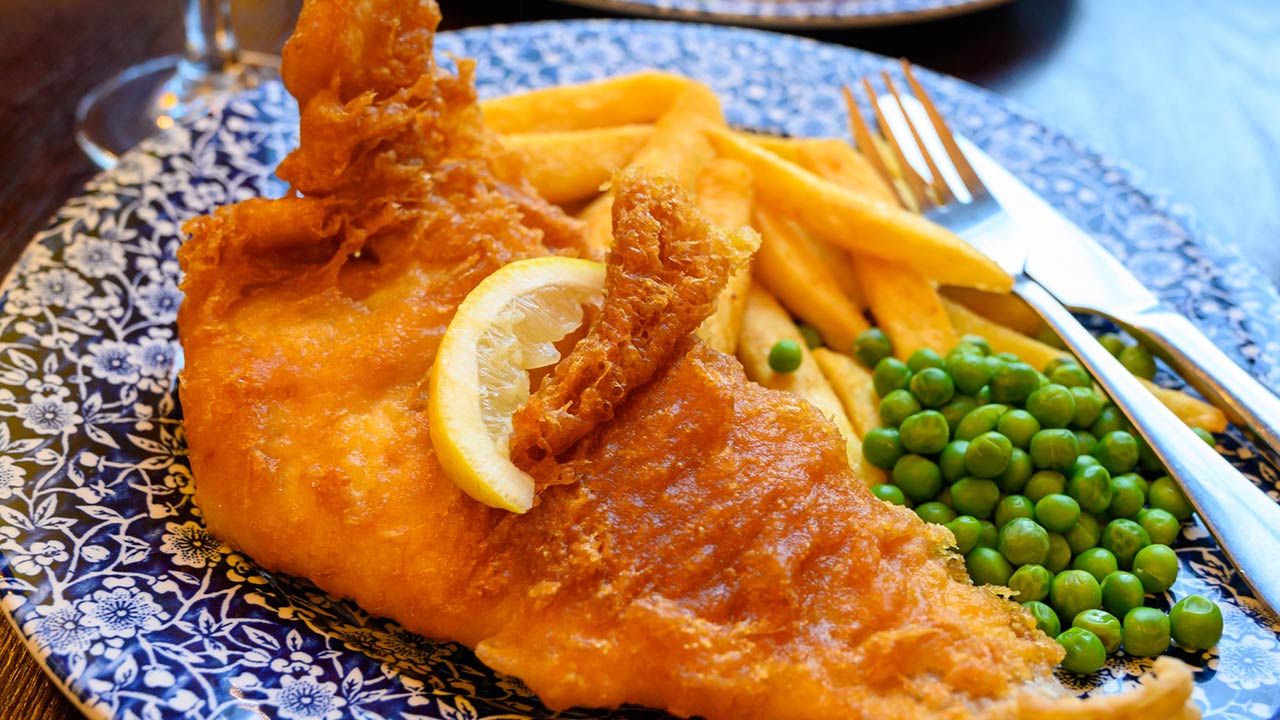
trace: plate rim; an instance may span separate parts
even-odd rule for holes
[[[682,7],[678,4],[685,0],[675,0],[676,5],[663,5],[643,0],[556,0],[564,4],[628,15],[636,15],[653,19],[665,19],[689,22],[717,23],[760,28],[780,28],[794,31],[813,30],[831,30],[901,26],[947,19],[979,12],[1015,2],[1017,0],[945,0],[932,7],[913,10],[907,9],[882,12],[863,12],[789,15],[747,11],[741,12],[706,10],[695,7]],[[782,0],[737,0],[736,4],[747,5],[756,10],[775,4]],[[849,8],[864,4],[856,0],[845,0]]]

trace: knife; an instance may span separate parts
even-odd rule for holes
[[[1233,361],[1182,314],[1166,308],[1117,258],[1103,248],[1096,240],[1067,219],[993,159],[962,136],[956,139],[980,177],[1008,214],[1041,232],[1030,240],[1026,272],[1071,310],[1099,314],[1125,329],[1178,371],[1190,384],[1217,405],[1261,447],[1280,457],[1280,398]]]

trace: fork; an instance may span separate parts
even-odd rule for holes
[[[898,176],[892,171],[848,87],[844,88],[854,139],[880,175],[897,191],[904,205],[951,230],[1014,276],[1013,292],[1029,304],[1061,338],[1133,424],[1189,498],[1204,523],[1263,603],[1275,612],[1280,606],[1280,564],[1275,560],[1280,549],[1280,506],[1196,435],[1132,376],[1055,297],[1026,273],[1027,254],[1023,239],[1037,231],[1007,212],[993,196],[959,146],[967,141],[954,135],[913,74],[909,63],[902,61],[903,72],[918,105],[900,93],[887,71],[880,74],[889,94],[877,97],[868,78],[861,81]],[[923,178],[907,159],[918,152],[929,175]]]

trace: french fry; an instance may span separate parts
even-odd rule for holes
[[[858,468],[861,463],[860,442],[841,403],[805,344],[802,337],[787,313],[768,291],[753,283],[749,291],[737,352],[748,378],[766,387],[792,392],[806,399],[834,424],[846,442],[846,449],[851,467]],[[775,373],[769,365],[768,354],[774,343],[785,339],[794,340],[801,347],[802,359],[799,367],[792,373]]]
[[[625,166],[654,132],[653,125],[625,125],[621,126],[580,130],[513,134],[503,137],[504,143],[520,157],[525,175],[544,198],[552,203],[565,204],[585,199],[598,193],[601,185],[608,181],[614,171]]]
[[[1156,398],[1189,426],[1200,428],[1212,433],[1220,433],[1225,431],[1227,426],[1227,418],[1221,410],[1206,402],[1182,392],[1161,386],[1142,378],[1138,379],[1147,387]]]
[[[905,264],[930,279],[940,283],[1003,291],[1011,289],[1013,279],[996,264],[949,231],[919,216],[875,199],[856,194],[830,182],[726,130],[712,127],[706,130],[718,152],[746,164],[755,177],[756,193],[761,202],[781,213],[798,219],[823,239],[850,250]]]
[[[872,197],[890,205],[898,205],[898,198],[894,192],[877,173],[868,160],[843,140],[829,139],[800,144],[797,149],[797,164],[819,176],[850,191]]]
[[[797,138],[744,131],[733,131],[735,135],[791,162],[798,163],[800,155],[798,150],[801,143],[810,139],[808,138]]]
[[[813,349],[813,354],[828,381],[841,401],[858,437],[865,437],[866,433],[879,425],[878,403],[871,374],[849,357],[821,347]],[[870,464],[859,448],[857,464],[853,465],[855,471],[869,486],[888,482],[889,478],[885,471]]]
[[[820,262],[828,271],[841,291],[860,312],[864,312],[867,308],[865,297],[857,278],[852,257],[848,251],[818,238],[794,221],[787,220],[798,239],[802,240],[812,253],[818,257]]]
[[[975,334],[986,338],[995,352],[1012,352],[1034,367],[1043,368],[1053,358],[1069,357],[1069,353],[1057,349],[993,322],[952,301],[944,300],[944,304],[958,332],[965,334]],[[1162,387],[1140,378],[1141,382],[1169,409],[1187,425],[1216,433],[1226,430],[1227,421],[1224,413],[1213,405],[1179,391]]]
[[[724,117],[717,97],[707,86],[690,81],[684,90],[658,120],[653,133],[632,160],[628,167],[637,167],[655,174],[664,174],[674,179],[689,191],[693,193],[702,167],[716,156],[704,133],[704,129],[724,125]],[[587,206],[579,216],[587,225],[586,236],[591,253],[603,256],[612,240],[612,193],[606,192]]]
[[[655,71],[646,71],[587,83],[552,87],[486,100],[480,103],[486,126],[503,134],[562,131],[635,124],[652,123],[668,109],[677,96],[695,82],[679,75]]]
[[[978,314],[992,321],[1031,337],[1037,337],[1046,327],[1041,317],[1023,301],[1014,295],[1006,293],[993,293],[969,288],[945,287],[940,290],[944,296],[956,301]]]
[[[838,348],[851,348],[856,335],[870,327],[858,308],[842,293],[837,283],[822,262],[796,234],[788,223],[758,206],[755,211],[755,226],[760,231],[762,239],[754,267],[754,276],[794,314],[817,328],[827,345]]]
[[[714,159],[705,166],[697,181],[697,200],[699,208],[714,225],[726,231],[750,225],[753,196],[753,182],[749,169],[733,160]],[[751,279],[750,266],[743,268],[729,278],[717,301],[717,308],[700,326],[697,333],[711,347],[727,354],[733,354],[736,348]]]
[[[860,256],[854,259],[854,266],[869,307],[878,327],[887,334],[898,357],[903,360],[919,348],[931,348],[944,354],[957,343],[956,331],[935,287],[920,274],[902,264],[889,262],[871,256]]]

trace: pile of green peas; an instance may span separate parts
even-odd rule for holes
[[[865,435],[862,448],[868,463],[890,472],[891,482],[871,488],[881,500],[913,508],[923,520],[947,526],[973,583],[1008,586],[1046,634],[1057,639],[1066,652],[1060,667],[1075,673],[1095,673],[1120,648],[1132,656],[1160,656],[1174,641],[1190,649],[1209,649],[1222,634],[1222,614],[1215,602],[1199,596],[1184,597],[1167,614],[1146,604],[1146,596],[1162,596],[1176,581],[1180,565],[1171,547],[1194,512],[1191,504],[1116,406],[1095,390],[1089,374],[1072,359],[1055,360],[1040,372],[1010,353],[993,353],[985,339],[968,335],[944,357],[929,349],[916,350],[905,363],[893,357],[889,340],[875,327],[857,337],[854,355],[873,372],[881,425]],[[1126,368],[1150,378],[1141,346],[1122,344],[1115,352],[1127,356]],[[1213,446],[1213,436],[1198,430],[1197,434]]]

